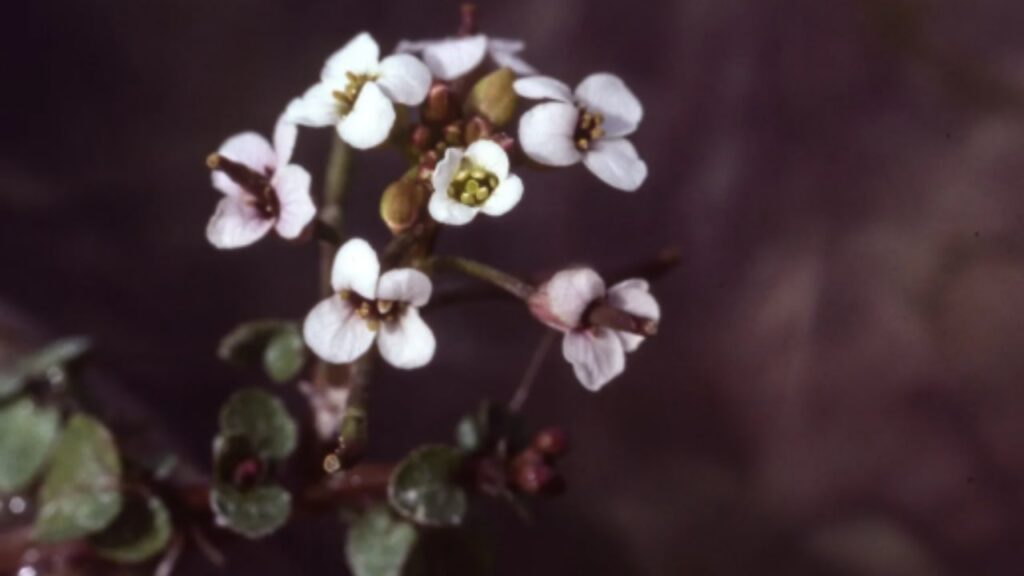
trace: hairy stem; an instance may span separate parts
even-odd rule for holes
[[[536,289],[532,285],[514,276],[482,263],[462,257],[444,256],[438,256],[424,262],[424,267],[429,269],[448,270],[456,271],[489,283],[522,300],[528,299]]]

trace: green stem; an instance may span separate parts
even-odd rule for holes
[[[325,172],[323,202],[317,227],[334,231],[335,243],[327,242],[321,247],[320,264],[321,293],[325,297],[333,292],[330,283],[331,269],[336,250],[343,236],[344,211],[352,159],[351,149],[336,134],[333,139]],[[327,234],[323,233],[318,236],[326,239]]]
[[[482,263],[462,257],[446,256],[437,256],[426,261],[423,267],[430,269],[453,270],[487,282],[522,300],[526,300],[534,293],[535,287],[528,283],[502,271]]]

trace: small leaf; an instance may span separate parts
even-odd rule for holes
[[[295,449],[297,441],[297,428],[295,422],[279,399],[259,389],[247,389],[235,393],[222,408],[220,415],[220,424],[222,435],[226,437],[236,436],[246,438],[253,448],[263,457],[276,460],[285,459]]]
[[[388,507],[378,506],[368,510],[349,529],[346,546],[346,554],[350,568],[355,576],[401,576],[403,569],[413,550],[418,538],[418,534],[414,526],[403,520],[393,517]]]
[[[51,451],[59,433],[60,419],[57,409],[39,407],[30,398],[23,398],[0,408],[0,494],[18,492],[30,484],[40,471]]]
[[[90,538],[91,545],[100,556],[119,563],[131,564],[144,562],[154,557],[166,548],[172,536],[172,527],[169,513],[162,501],[154,496],[134,492],[125,496],[123,509],[110,526]]]
[[[269,535],[284,525],[289,517],[291,509],[291,495],[280,486],[272,485],[259,486],[243,491],[228,485],[217,484],[211,492],[211,506],[214,511],[218,525],[232,530],[250,539],[257,539]]]
[[[77,538],[98,532],[108,526],[122,509],[122,497],[120,491],[121,465],[119,454],[110,432],[97,419],[79,414],[69,420],[54,450],[52,461],[40,492],[40,506],[35,525],[36,538],[45,541],[57,541]]]
[[[463,462],[462,454],[455,448],[439,445],[421,447],[414,451],[401,462],[392,474],[389,484],[389,499],[396,511],[419,524],[430,526],[450,526],[459,525],[465,517],[468,505],[466,493],[458,483],[458,478]]]
[[[56,341],[42,349],[20,359],[12,367],[0,370],[0,399],[7,398],[22,390],[29,380],[42,377],[50,370],[56,368],[62,368],[85,355],[91,348],[91,341],[85,337],[68,337]]]
[[[296,325],[291,324],[274,334],[266,345],[263,352],[263,365],[266,372],[271,379],[279,383],[288,382],[298,375],[306,361],[306,349],[301,335]]]

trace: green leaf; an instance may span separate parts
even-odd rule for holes
[[[39,407],[30,398],[23,398],[0,408],[0,494],[18,492],[28,486],[40,472],[50,453],[59,433],[60,417],[56,409]]]
[[[133,492],[125,496],[123,509],[110,526],[90,538],[91,545],[100,556],[119,563],[131,564],[145,562],[162,552],[169,544],[172,534],[172,527],[169,512],[161,500],[154,496]]]
[[[56,368],[62,368],[83,356],[91,349],[91,341],[85,337],[68,337],[56,341],[42,349],[20,359],[11,367],[4,369],[0,369],[0,400],[9,397],[19,392],[31,379],[42,377],[50,370]]]
[[[78,538],[95,533],[107,527],[122,509],[122,497],[120,492],[121,464],[116,445],[109,431],[97,419],[79,414],[69,420],[54,450],[52,461],[40,492],[40,506],[35,525],[36,538],[45,541],[55,541]]]
[[[218,525],[232,530],[250,539],[257,539],[269,535],[284,525],[289,517],[291,509],[291,495],[278,485],[259,486],[243,491],[228,485],[217,484],[211,492],[211,506],[214,511]]]
[[[389,500],[396,511],[417,523],[428,526],[458,526],[465,516],[468,506],[466,493],[458,483],[458,478],[463,462],[462,452],[454,448],[441,445],[423,446],[414,451],[401,462],[392,474],[389,484]]]
[[[289,324],[287,328],[281,329],[270,338],[263,351],[263,365],[266,372],[271,379],[279,383],[288,382],[297,376],[306,362],[306,349],[301,335],[298,328],[295,324]]]
[[[456,444],[465,451],[471,453],[480,453],[492,450],[501,439],[509,443],[509,448],[514,450],[519,448],[525,441],[523,432],[524,428],[521,417],[517,414],[510,412],[506,405],[490,401],[483,401],[475,411],[464,416],[458,423],[455,430]]]
[[[418,539],[418,533],[414,526],[403,520],[394,517],[386,506],[375,506],[362,515],[349,529],[346,546],[346,554],[350,568],[355,576],[400,576],[406,563],[410,556]]]
[[[272,395],[259,389],[247,389],[235,393],[222,408],[220,415],[220,424],[222,435],[226,437],[238,436],[247,439],[253,449],[263,457],[275,460],[282,460],[294,451],[297,441],[297,428],[294,421],[280,400]]]
[[[218,350],[218,356],[223,360],[231,363],[245,366],[262,367],[273,380],[280,382],[288,380],[295,376],[305,362],[305,350],[297,323],[285,320],[265,319],[245,323],[238,326],[221,340]]]

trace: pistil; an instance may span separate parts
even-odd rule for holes
[[[269,218],[275,217],[279,212],[280,208],[278,200],[271,183],[272,170],[268,169],[266,174],[262,174],[241,163],[231,160],[217,153],[208,155],[207,165],[211,170],[223,172],[247,193],[246,202],[256,207],[264,217]]]

